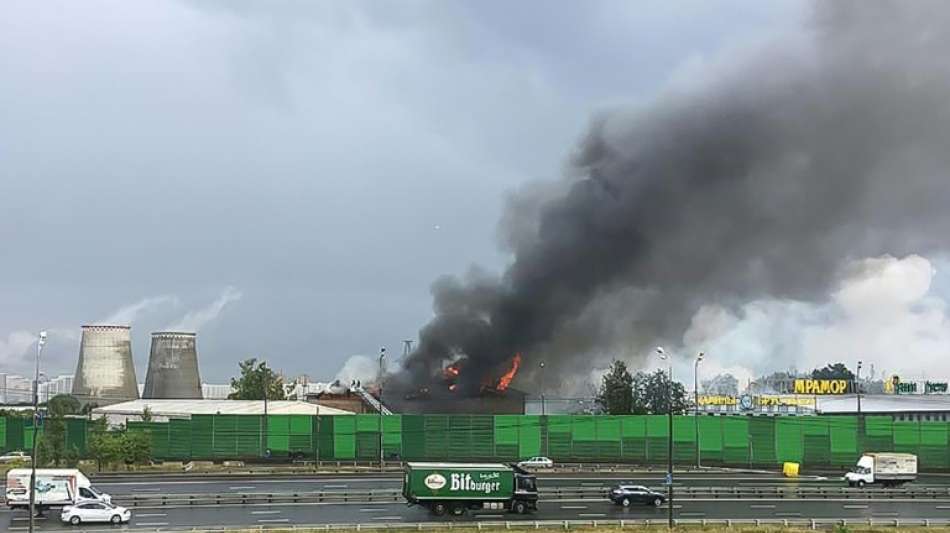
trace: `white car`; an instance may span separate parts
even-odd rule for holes
[[[0,463],[25,462],[31,462],[31,457],[23,451],[13,451],[6,454],[0,456]]]
[[[551,468],[554,466],[554,462],[550,459],[546,457],[532,457],[532,458],[519,462],[518,465],[523,468]]]
[[[71,506],[67,506],[62,509],[61,516],[61,521],[76,525],[87,522],[110,522],[114,524],[118,524],[128,522],[131,517],[131,511],[123,507],[113,505],[109,503],[101,502],[86,502]]]

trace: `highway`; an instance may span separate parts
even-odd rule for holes
[[[360,523],[386,524],[460,520],[467,521],[542,520],[666,520],[667,509],[643,506],[625,509],[598,499],[571,499],[542,501],[539,512],[526,516],[487,511],[456,518],[434,518],[426,510],[401,503],[359,501],[358,495],[356,502],[340,503],[309,501],[294,503],[267,503],[263,499],[243,504],[193,505],[179,503],[163,506],[153,503],[134,507],[132,523],[115,529],[144,530],[222,526],[265,526]],[[763,497],[752,498],[688,496],[682,494],[675,499],[674,514],[679,519],[847,519],[851,520],[940,519],[950,516],[950,495],[924,499],[868,499],[859,495],[793,498]],[[111,494],[118,505],[129,504],[133,497],[138,499],[180,494],[204,495],[300,493],[322,491],[341,491],[357,495],[362,491],[394,490],[402,486],[399,473],[378,474],[273,476],[247,475],[206,477],[177,475],[159,476],[122,475],[94,480],[94,485]],[[840,487],[844,484],[838,477],[811,477],[788,479],[776,474],[708,471],[677,474],[675,480],[678,487],[745,487],[749,488]],[[658,487],[663,483],[664,473],[649,472],[628,474],[585,474],[541,473],[538,485],[544,489],[597,489],[622,481]],[[27,528],[28,515],[24,510],[13,511],[3,508],[0,512],[0,531],[21,531]],[[38,531],[79,530],[59,521],[58,509],[38,521]],[[950,477],[924,474],[915,486],[949,486]]]
[[[650,519],[660,521],[666,520],[667,508],[637,507],[625,509],[606,502],[592,501],[541,502],[539,512],[528,515],[516,515],[498,512],[481,512],[458,518],[435,518],[423,509],[402,504],[371,504],[367,503],[327,504],[247,505],[137,509],[126,529],[187,528],[207,526],[227,526],[298,525],[339,523],[407,523],[461,520],[512,520],[587,520]],[[879,520],[939,518],[947,517],[950,504],[950,499],[942,501],[900,501],[822,500],[818,501],[796,500],[678,500],[674,508],[677,519],[741,519],[756,518],[874,519]],[[3,510],[0,514],[0,530],[21,531],[26,529],[28,517],[25,511]],[[56,511],[52,511],[47,518],[39,520],[37,529],[43,531],[79,529],[60,522]]]

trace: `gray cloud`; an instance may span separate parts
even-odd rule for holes
[[[279,369],[331,376],[349,354],[374,353],[382,343],[395,348],[431,315],[428,286],[440,273],[464,271],[474,260],[492,270],[504,266],[506,253],[495,248],[495,230],[505,192],[529,180],[560,175],[571,146],[591,113],[609,103],[646,99],[683,63],[737,41],[785,28],[798,3],[724,2],[717,17],[701,1],[672,8],[665,2],[642,3],[635,8],[614,2],[550,4],[504,9],[501,3],[425,2],[384,5],[377,2],[189,2],[136,5],[120,2],[38,4],[14,1],[0,7],[0,233],[5,252],[0,265],[0,334],[94,321],[126,302],[161,294],[178,294],[183,308],[195,308],[216,297],[222,286],[241,287],[243,302],[201,330],[202,376],[224,382],[241,356],[266,356]],[[144,368],[148,333],[176,319],[173,309],[140,316],[132,332],[138,366]],[[50,344],[50,363],[72,372],[78,346]]]

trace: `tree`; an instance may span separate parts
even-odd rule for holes
[[[61,417],[79,414],[81,410],[81,403],[74,396],[67,394],[59,394],[47,401],[47,410],[50,416]]]
[[[135,464],[143,464],[148,463],[151,457],[151,436],[149,432],[129,431],[124,431],[121,435],[123,461],[128,465]]]
[[[702,381],[702,389],[705,394],[727,396],[738,396],[738,380],[730,373],[718,374],[711,379]]]
[[[240,377],[231,379],[231,385],[234,392],[228,395],[228,399],[247,400],[265,400],[265,386],[267,391],[266,400],[284,400],[285,396],[282,379],[273,370],[268,367],[264,361],[258,362],[256,358],[251,358],[239,363]]]
[[[606,414],[617,415],[631,413],[633,398],[632,377],[623,361],[614,360],[607,373],[603,376],[601,385],[596,400]]]
[[[685,387],[682,383],[670,381],[667,371],[660,369],[650,374],[639,372],[633,378],[634,386],[634,400],[633,413],[638,414],[666,414],[670,412],[671,404],[673,414],[685,412],[689,404],[687,400]]]
[[[151,422],[153,419],[153,417],[151,409],[147,406],[145,406],[140,416],[143,422]]]
[[[814,369],[812,372],[812,379],[837,380],[846,380],[851,384],[855,378],[855,375],[849,370],[845,364],[840,362],[838,363],[830,364],[820,369]]]
[[[72,458],[78,455],[78,450],[67,449],[66,436],[67,431],[66,424],[66,415],[76,415],[80,410],[80,402],[73,396],[66,394],[61,394],[53,397],[47,403],[46,416],[43,422],[43,430],[37,443],[38,453],[37,464],[44,465],[60,466],[64,462],[69,463]]]

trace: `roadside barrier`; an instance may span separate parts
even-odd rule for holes
[[[330,491],[263,493],[169,494],[165,495],[139,494],[116,498],[117,503],[132,508],[167,506],[182,507],[204,505],[231,505],[315,503],[399,503],[405,501],[399,489],[383,489],[370,491]],[[950,499],[950,487],[935,487],[904,489],[866,489],[802,487],[678,487],[674,490],[677,498],[689,500],[702,499],[744,500],[767,499],[806,499],[810,500],[833,499],[869,500],[920,499]],[[608,488],[583,487],[539,489],[541,501],[576,500],[606,500]],[[665,487],[655,487],[656,491],[665,493]]]
[[[154,531],[168,532],[173,531],[186,531],[192,533],[251,532],[260,531],[293,531],[310,532],[333,531],[394,530],[413,531],[455,529],[468,529],[478,531],[489,531],[519,529],[537,529],[582,530],[588,528],[615,528],[620,529],[650,526],[665,526],[668,521],[655,519],[631,520],[544,520],[482,521],[355,523],[323,524],[282,524],[243,526],[164,526],[154,529],[139,527],[134,529],[141,532]],[[804,528],[814,530],[853,526],[886,527],[902,528],[907,527],[937,527],[950,525],[950,519],[794,519],[674,519],[675,526],[713,527],[726,527],[751,526],[758,527],[773,526]],[[83,528],[83,533],[98,533],[115,532],[114,528],[105,527],[98,529]]]

